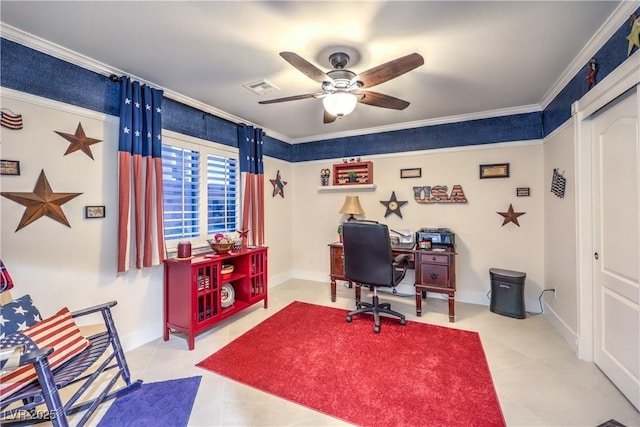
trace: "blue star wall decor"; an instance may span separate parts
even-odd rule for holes
[[[274,197],[279,194],[283,199],[284,197],[284,187],[287,183],[286,181],[282,181],[281,178],[280,172],[278,169],[276,179],[271,179],[270,181],[273,186],[273,190],[272,197]]]

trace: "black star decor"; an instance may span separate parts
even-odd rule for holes
[[[400,207],[408,203],[408,201],[398,201],[394,191],[389,201],[380,201],[380,203],[384,205],[387,209],[384,216],[387,217],[392,213],[394,213],[402,219],[402,214],[400,210]]]
[[[515,225],[520,226],[518,221],[518,217],[522,215],[526,214],[526,212],[515,212],[512,206],[512,204],[511,203],[507,212],[495,212],[497,213],[503,217],[504,217],[504,220],[502,226],[503,226],[509,223],[509,222],[513,222]]]

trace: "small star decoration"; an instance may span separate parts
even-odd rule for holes
[[[276,179],[271,179],[270,181],[273,186],[273,190],[272,197],[274,197],[279,194],[283,199],[284,197],[284,187],[287,183],[288,182],[284,181],[281,180],[281,176],[279,171],[278,169]]]
[[[47,216],[65,225],[70,226],[61,206],[65,203],[82,194],[83,193],[54,193],[43,170],[42,170],[32,193],[20,192],[2,192],[1,195],[20,204],[26,206],[25,211],[16,231],[20,230],[43,216]]]
[[[631,17],[631,30],[630,34],[626,37],[629,41],[628,48],[628,57],[632,51],[634,46],[640,48],[640,15],[633,14]]]
[[[247,246],[248,233],[250,231],[247,229],[239,229],[241,230],[237,230],[237,232],[239,236],[242,241],[242,245],[245,246]]]
[[[81,123],[80,121],[74,134],[70,134],[57,131],[53,131],[67,140],[71,143],[67,149],[64,155],[66,155],[74,152],[80,150],[92,159],[94,159],[91,150],[89,146],[102,141],[97,139],[87,137],[82,127]]]
[[[506,225],[507,223],[512,222],[518,226],[520,226],[517,218],[522,215],[526,214],[526,212],[514,212],[514,210],[512,206],[512,204],[510,204],[510,205],[507,212],[495,212],[497,213],[503,217],[504,217],[504,220],[502,226]]]
[[[380,203],[384,205],[387,209],[384,216],[386,217],[393,213],[397,214],[402,219],[402,214],[400,210],[400,207],[408,203],[408,201],[398,201],[394,191],[389,201],[380,201]]]

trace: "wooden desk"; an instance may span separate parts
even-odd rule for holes
[[[427,291],[432,292],[447,294],[449,306],[449,322],[455,322],[455,292],[456,288],[455,269],[455,253],[453,249],[445,251],[436,251],[393,249],[394,256],[400,254],[408,254],[410,258],[410,268],[415,268],[416,308],[416,314],[419,318],[422,313],[422,300],[426,298]],[[330,261],[331,301],[336,302],[336,281],[341,280],[349,282],[349,288],[353,284],[344,275],[344,259],[342,242],[335,242],[328,245],[330,250]],[[360,303],[360,286],[356,285],[355,294],[356,303]]]

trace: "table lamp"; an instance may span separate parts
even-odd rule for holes
[[[360,204],[358,196],[346,196],[344,203],[342,207],[338,213],[350,215],[347,221],[352,221],[350,220],[355,219],[355,215],[360,215],[365,214]]]

